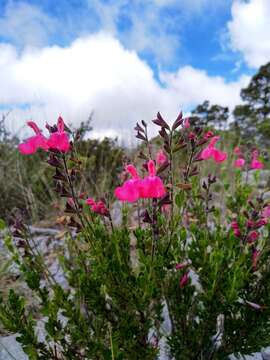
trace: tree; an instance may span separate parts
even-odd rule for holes
[[[229,115],[229,111],[228,107],[223,107],[219,105],[211,105],[210,107],[210,102],[208,101],[204,101],[204,102],[196,107],[192,112],[192,116],[190,117],[190,121],[193,125],[197,126],[209,126],[214,127],[218,129],[220,129],[224,128],[227,122]]]
[[[235,121],[232,125],[232,129],[238,128],[241,136],[246,139],[255,140],[265,145],[270,145],[270,62],[265,65],[261,66],[259,70],[252,78],[248,86],[241,90],[241,97],[245,104],[236,106],[233,112]]]

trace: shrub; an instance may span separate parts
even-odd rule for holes
[[[112,196],[88,197],[78,189],[82,170],[81,154],[84,149],[76,150],[76,143],[67,144],[68,134],[59,119],[57,127],[51,128],[46,148],[50,166],[54,169],[53,179],[57,194],[66,200],[63,222],[70,230],[62,254],[59,259],[67,284],[57,282],[46,263],[38,244],[34,244],[22,218],[16,218],[5,243],[27,284],[39,302],[37,311],[44,321],[46,338],[40,340],[36,331],[37,320],[23,298],[11,290],[7,301],[2,300],[0,307],[0,320],[6,329],[18,335],[18,340],[31,359],[156,359],[162,338],[166,338],[170,355],[176,359],[225,359],[230,354],[251,353],[270,343],[270,311],[269,224],[270,209],[266,196],[266,189],[259,191],[256,184],[250,185],[243,173],[259,172],[262,165],[258,149],[251,149],[250,157],[243,154],[244,150],[238,148],[235,155],[229,155],[219,148],[220,138],[212,132],[190,126],[189,121],[180,114],[171,127],[159,113],[153,122],[158,126],[162,147],[158,154],[154,153],[147,136],[147,123],[136,124],[137,137],[146,143],[137,160],[137,168],[130,164],[125,167],[121,182],[113,194],[122,204],[122,223],[116,226],[111,212]],[[203,164],[212,161],[219,180],[214,173],[204,177],[199,173]],[[224,171],[226,163],[238,158],[245,158],[240,167],[232,167],[229,175]],[[164,308],[168,309],[172,332],[166,334],[163,328]],[[177,166],[180,155],[183,162]],[[38,150],[32,146],[31,152]]]

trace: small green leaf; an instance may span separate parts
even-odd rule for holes
[[[0,219],[0,231],[5,229],[6,228],[6,224],[3,219]]]

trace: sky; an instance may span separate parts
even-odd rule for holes
[[[42,127],[47,122],[54,123],[61,114],[66,122],[76,126],[93,112],[94,136],[115,136],[126,140],[132,138],[134,124],[141,119],[151,122],[158,110],[171,123],[180,111],[188,112],[205,100],[232,108],[240,102],[240,89],[246,86],[258,67],[270,60],[270,0],[23,0],[0,0],[0,114],[8,113],[7,124],[13,131],[24,134],[26,120],[33,119]]]

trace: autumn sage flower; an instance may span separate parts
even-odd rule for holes
[[[185,118],[187,119],[184,119],[184,128],[188,129],[189,127],[190,129],[190,123],[189,118]]]
[[[214,135],[213,131],[210,130],[206,132],[203,137],[206,141],[207,140],[213,137]]]
[[[66,132],[65,131],[65,125],[63,120],[60,116],[58,119],[57,126],[57,131],[52,133],[48,141],[48,145],[50,149],[58,150],[59,151],[65,153],[69,151],[70,149],[70,144],[68,136]]]
[[[258,159],[259,155],[259,151],[257,149],[253,149],[251,152],[251,160],[249,161],[248,168],[250,170],[257,170],[262,169],[264,168],[264,164]],[[238,158],[234,161],[233,166],[237,168],[244,168],[245,164],[246,165],[249,158],[249,156],[246,158],[239,147],[235,147],[233,151],[233,152],[237,157]]]
[[[42,132],[34,121],[30,121],[26,124],[31,128],[32,128],[36,135],[29,138],[19,145],[18,148],[21,154],[28,155],[35,153],[40,148],[46,151],[48,151],[49,147],[47,141],[47,139],[43,136]]]
[[[239,238],[241,237],[241,232],[239,228],[239,226],[236,220],[233,220],[231,224],[231,227],[233,230],[234,235]]]
[[[252,265],[253,271],[256,271],[257,269],[257,264],[261,253],[258,249],[254,248],[252,250]]]
[[[140,198],[159,198],[165,195],[166,192],[165,187],[161,179],[161,178],[156,175],[156,169],[155,164],[153,160],[149,160],[147,165],[148,167],[148,171],[149,175],[139,182],[139,190]]]
[[[250,166],[250,169],[259,170],[257,169],[262,169],[264,168],[264,164],[259,160],[258,159],[259,154],[257,150],[254,150],[252,153],[252,158]]]
[[[133,202],[145,198],[159,198],[163,196],[166,192],[165,187],[160,177],[156,176],[156,170],[154,161],[150,160],[147,165],[148,169],[149,175],[143,179],[140,178],[135,167],[132,165],[127,165],[126,170],[130,174],[132,178],[124,182],[122,186],[117,187],[114,192],[117,199],[121,201]]]
[[[96,201],[91,198],[88,198],[86,201],[87,205],[89,205],[91,210],[92,211],[97,214],[101,215],[106,216],[109,214],[109,211],[104,202],[102,201],[101,200],[96,202]]]
[[[239,158],[235,160],[234,163],[234,167],[238,168],[242,168],[245,164],[245,159],[241,158]]]
[[[247,237],[247,242],[250,243],[254,243],[257,239],[258,241],[259,235],[259,233],[255,230],[254,230],[250,232]]]
[[[227,153],[223,152],[215,147],[215,146],[217,142],[220,138],[219,136],[215,136],[211,138],[210,142],[206,148],[202,150],[201,154],[200,156],[202,160],[206,160],[212,158],[217,162],[222,162],[226,160],[227,158]]]
[[[156,161],[158,165],[162,165],[168,161],[167,157],[163,151],[164,150],[160,150],[156,155]]]
[[[181,278],[179,282],[179,284],[180,288],[184,288],[187,284],[189,280],[189,271],[188,271],[186,272],[185,272],[183,276]]]
[[[126,171],[131,175],[131,179],[125,181],[123,185],[116,188],[114,192],[115,195],[118,200],[122,201],[133,202],[137,201],[140,197],[139,187],[141,179],[138,174],[137,170],[132,164],[126,166]]]
[[[262,216],[265,218],[270,218],[270,206],[269,205],[265,207],[262,212]]]
[[[49,138],[46,138],[35,122],[31,121],[27,122],[27,125],[33,129],[36,135],[26,139],[23,143],[19,144],[18,148],[20,152],[25,155],[31,154],[35,153],[38,149],[42,149],[46,151],[51,150],[57,150],[64,153],[68,152],[70,149],[70,144],[68,135],[65,131],[65,125],[63,120],[60,116],[58,119],[56,130],[51,133]],[[54,127],[50,127],[48,128],[54,129]]]

